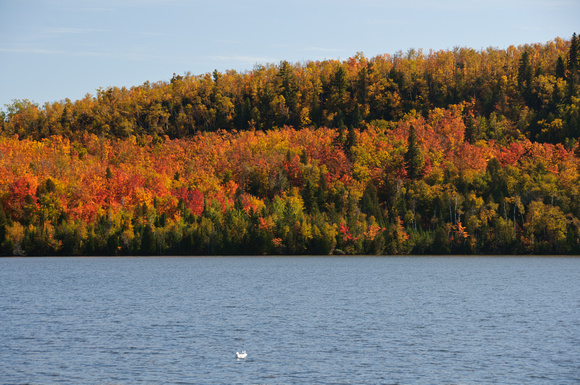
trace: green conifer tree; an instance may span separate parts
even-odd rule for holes
[[[409,133],[407,150],[404,156],[405,166],[407,173],[408,178],[412,180],[418,179],[421,174],[421,162],[422,164],[420,149],[417,143],[415,129],[412,125]]]
[[[141,241],[141,253],[144,255],[152,255],[156,253],[156,241],[154,232],[150,224],[147,224],[144,229]]]

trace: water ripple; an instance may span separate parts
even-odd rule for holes
[[[0,260],[0,337],[1,383],[67,383],[104,384],[147,383],[186,384],[213,383],[244,384],[434,383],[577,384],[580,380],[577,359],[580,355],[580,319],[578,311],[580,260],[572,258],[119,258],[20,258]],[[234,352],[246,349],[249,358],[236,361]],[[246,290],[232,291],[232,282],[243,282]]]

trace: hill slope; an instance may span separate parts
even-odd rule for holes
[[[365,58],[361,55],[347,60],[260,67],[243,74],[235,73],[174,77],[170,83],[146,84],[129,90],[110,88],[80,100],[36,106],[25,101],[15,102],[4,115],[0,140],[0,250],[1,254],[55,255],[120,254],[274,254],[535,253],[580,254],[580,168],[577,38],[568,42],[560,39],[546,44],[477,52],[469,49]]]

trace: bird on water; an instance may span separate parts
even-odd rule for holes
[[[247,357],[247,355],[246,351],[242,351],[241,353],[237,352],[236,353],[236,357],[239,359],[243,359]]]

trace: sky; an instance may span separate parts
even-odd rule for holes
[[[256,0],[0,0],[0,109],[6,111],[6,105],[16,100],[26,99],[42,106],[46,102],[81,99],[88,93],[94,96],[98,88],[138,86],[146,82],[169,81],[174,74],[183,75],[188,72],[194,75],[231,69],[241,72],[253,69],[255,65],[278,64],[284,59],[292,63],[330,59],[347,59],[361,52],[369,58],[382,54],[392,54],[411,49],[436,50],[469,47],[479,50],[489,47],[506,48],[511,45],[545,43],[559,37],[569,39],[574,32],[580,33],[580,0],[351,0],[296,0],[292,1]]]

